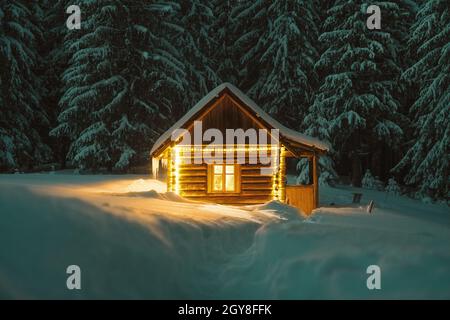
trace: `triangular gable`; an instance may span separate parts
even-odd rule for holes
[[[215,88],[203,98],[179,120],[163,134],[159,138],[155,143],[151,151],[151,157],[158,157],[172,141],[172,133],[177,129],[186,128],[189,124],[214,108],[214,103],[222,96],[226,93],[235,100],[237,104],[245,109],[252,118],[261,123],[262,126],[268,129],[278,129],[280,134],[280,140],[285,143],[287,147],[291,144],[295,144],[308,150],[323,153],[329,150],[328,144],[285,127],[277,121],[271,117],[252,100],[236,87],[229,83],[224,83]]]

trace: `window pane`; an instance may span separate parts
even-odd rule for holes
[[[234,174],[234,165],[227,165],[226,168],[226,174]]]
[[[226,185],[225,187],[226,191],[231,192],[235,190],[234,175],[226,175]]]
[[[222,165],[214,165],[214,174],[220,174],[224,171],[221,169],[223,169]]]
[[[222,175],[214,175],[213,184],[213,190],[216,191],[222,191]]]

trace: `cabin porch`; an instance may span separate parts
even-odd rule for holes
[[[311,214],[314,209],[318,207],[318,182],[317,159],[317,155],[313,154],[307,157],[309,166],[309,178],[310,184],[303,185],[289,184],[285,185],[285,202],[288,204],[296,207],[306,214]]]

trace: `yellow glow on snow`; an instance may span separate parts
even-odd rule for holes
[[[163,232],[155,222],[162,216],[168,219],[181,222],[194,221],[207,224],[216,224],[226,218],[227,224],[241,223],[246,221],[259,223],[280,218],[269,210],[256,210],[251,207],[235,207],[188,200],[166,192],[166,183],[151,179],[118,180],[99,182],[88,185],[54,185],[50,187],[36,189],[37,192],[59,197],[77,198],[84,202],[94,205],[111,213],[120,215],[144,223],[156,233]],[[159,193],[151,193],[150,190],[154,190]],[[134,196],[134,192],[141,193]],[[160,238],[164,238],[163,233]]]
[[[129,184],[125,189],[124,192],[143,192],[147,191],[154,190],[157,192],[161,192],[165,191],[165,186],[159,181],[151,179],[143,180],[145,179],[138,179]]]

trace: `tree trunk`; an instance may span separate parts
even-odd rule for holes
[[[373,176],[376,176],[381,177],[382,175],[382,168],[381,170],[382,164],[382,153],[379,146],[377,145],[375,146],[376,150],[372,153],[371,158],[370,169]]]
[[[352,166],[352,171],[351,175],[352,179],[352,185],[355,187],[361,187],[362,174],[361,161],[357,152],[352,152],[351,156]]]
[[[107,169],[108,173],[112,173],[113,170],[111,169],[113,168],[112,163],[110,160],[107,165]]]

